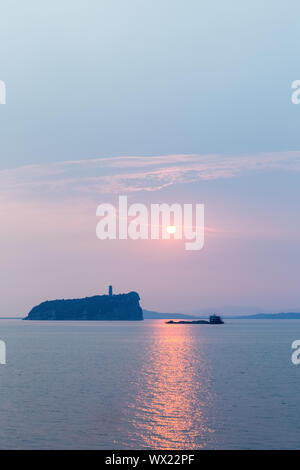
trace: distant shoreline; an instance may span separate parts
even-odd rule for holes
[[[300,320],[300,313],[294,312],[289,312],[285,313],[276,313],[264,314],[242,315],[222,315],[223,319],[250,320]],[[174,313],[163,313],[146,310],[143,310],[145,320],[152,320],[159,319],[163,320],[174,319],[182,320],[187,319],[193,320],[202,319],[207,317],[207,315],[197,315]],[[24,317],[0,317],[0,320],[22,320]]]
[[[300,320],[300,313],[296,312],[288,312],[284,313],[282,312],[280,313],[273,313],[267,314],[263,313],[250,315],[222,315],[221,313],[222,318],[227,319],[266,319],[268,320],[273,319]],[[185,314],[175,313],[163,313],[145,310],[143,310],[144,314],[144,319],[193,319],[193,320],[206,318],[207,315],[202,314],[196,315]]]

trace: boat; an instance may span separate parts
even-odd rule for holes
[[[164,323],[169,324],[224,324],[224,322],[220,316],[213,314],[215,315],[210,315],[209,320],[210,321],[204,320],[187,321],[185,320],[175,321],[171,320]]]
[[[224,324],[224,322],[220,316],[214,314],[209,317],[209,323],[212,324]]]

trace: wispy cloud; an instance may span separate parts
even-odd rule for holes
[[[277,170],[296,172],[300,171],[300,151],[263,153],[252,155],[233,156],[227,155],[171,155],[147,157],[139,156],[114,157],[85,160],[56,162],[57,163],[25,166],[14,169],[0,170],[0,195],[41,195],[45,194],[60,197],[84,194],[92,196],[101,193],[126,193],[142,191],[155,191],[171,185],[223,178],[232,178],[248,172],[262,172]]]

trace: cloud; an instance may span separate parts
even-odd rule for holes
[[[156,191],[171,185],[189,183],[204,180],[212,180],[236,177],[247,172],[263,172],[275,170],[290,171],[300,171],[300,151],[261,153],[253,155],[232,156],[228,155],[202,155],[188,154],[157,156],[131,156],[104,158],[85,160],[74,160],[44,164],[24,166],[14,169],[0,170],[0,196],[3,198],[12,196],[33,197],[41,197],[45,196],[55,198],[81,196],[93,197],[100,194],[124,194],[142,191]]]

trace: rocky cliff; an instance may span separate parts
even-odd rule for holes
[[[139,304],[140,298],[137,292],[129,292],[131,293],[108,296],[110,295],[105,295],[89,297],[78,299],[45,301],[32,309],[24,320],[85,320],[96,321],[100,320],[111,321],[134,321],[143,320],[143,311]]]

